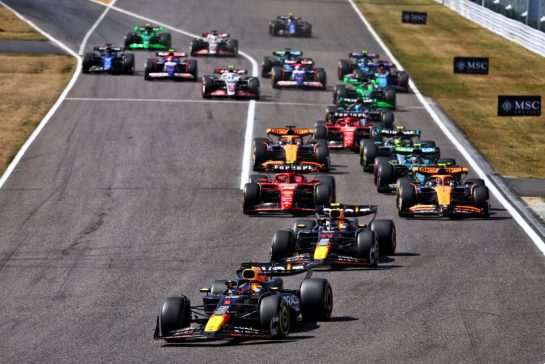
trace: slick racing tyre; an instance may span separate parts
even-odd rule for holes
[[[316,68],[315,71],[314,75],[315,77],[315,81],[319,82],[323,85],[322,88],[324,90],[326,89],[327,85],[326,73],[324,69],[322,68]]]
[[[82,62],[82,72],[85,73],[89,73],[90,69],[93,65],[94,55],[93,53],[86,53]]]
[[[294,235],[292,231],[286,230],[279,230],[274,233],[272,240],[271,251],[271,261],[278,262],[293,255],[295,247],[294,240]]]
[[[362,166],[364,172],[369,172],[373,171],[374,161],[378,152],[377,145],[373,141],[368,139],[364,139],[361,147],[360,148],[360,163]]]
[[[144,75],[145,80],[151,81],[153,79],[149,74],[155,71],[155,64],[153,60],[152,59],[148,59],[145,66]]]
[[[202,91],[202,97],[207,99],[213,97],[209,95],[211,91],[212,92],[214,87],[214,83],[213,79],[209,76],[206,76],[202,77],[202,88],[201,93]]]
[[[260,329],[269,333],[269,336],[273,339],[283,338],[289,334],[290,324],[290,311],[288,305],[279,294],[263,297],[259,304],[258,313]]]
[[[133,75],[135,72],[135,56],[132,54],[125,54],[123,62],[123,73]]]
[[[256,95],[253,97],[255,100],[259,100],[260,96],[260,86],[258,78],[253,77],[248,80],[248,91]]]
[[[333,103],[336,104],[337,104],[337,100],[340,98],[345,98],[348,96],[348,92],[345,86],[346,85],[336,85],[334,89],[333,96]]]
[[[417,198],[415,188],[411,182],[410,178],[399,178],[397,182],[396,202],[398,210],[398,215],[401,217],[410,217],[413,215],[408,209],[413,206],[416,202]]]
[[[370,228],[375,234],[379,244],[379,251],[381,256],[394,255],[396,248],[396,231],[394,223],[392,220],[375,220],[371,223]]]
[[[226,43],[226,47],[229,52],[233,53],[233,56],[236,57],[238,56],[238,40],[234,39],[228,39]]]
[[[265,78],[269,77],[273,66],[271,61],[269,57],[264,57],[262,63],[262,67],[261,76]]]
[[[198,64],[197,60],[191,59],[189,60],[187,60],[187,73],[189,73],[194,76],[193,81],[197,81],[198,79]]]
[[[253,142],[253,149],[252,147],[254,164],[253,169],[255,171],[263,170],[262,164],[267,161],[267,157],[268,151],[266,142],[269,141],[265,138],[255,138]]]
[[[187,297],[182,295],[183,296],[169,297],[164,301],[161,312],[159,321],[161,334],[163,336],[167,336],[172,332],[187,327],[189,327],[191,319],[190,308],[190,301]]]
[[[315,126],[314,138],[317,139],[327,139],[327,129],[324,121],[316,121]]]
[[[320,184],[327,185],[331,186],[330,187],[331,192],[332,196],[332,202],[336,202],[336,186],[335,179],[333,176],[319,175],[316,177],[320,182]]]
[[[341,60],[340,60],[338,65],[337,72],[338,79],[342,81],[345,75],[350,73],[350,64],[348,60],[344,59],[343,59]]]
[[[318,278],[304,279],[300,287],[300,296],[303,320],[308,321],[325,321],[330,319],[333,307],[333,296],[331,286],[326,279]]]
[[[331,189],[329,185],[325,185],[321,184],[315,187],[315,203],[316,207],[321,206],[326,206],[330,205],[331,202],[333,202],[332,193]]]
[[[395,169],[393,165],[389,161],[383,160],[378,161],[377,169],[376,184],[377,192],[383,193],[391,191],[389,185],[395,182]]]
[[[261,191],[260,186],[256,183],[250,182],[245,185],[243,192],[243,214],[254,214],[253,208],[254,210],[255,205],[259,204],[260,200]]]
[[[360,259],[366,260],[371,267],[376,267],[378,264],[380,251],[378,242],[375,233],[371,230],[363,230],[357,234],[356,238],[355,253],[356,257]]]
[[[385,111],[381,113],[382,128],[385,129],[392,129],[394,125],[394,113],[390,110],[385,110]]]
[[[272,21],[269,25],[269,34],[273,36],[277,36],[280,29],[281,29],[282,25],[283,24],[279,21],[275,20],[276,21]]]
[[[158,43],[163,45],[163,46],[167,48],[171,48],[171,34],[169,33],[162,33],[158,35]]]
[[[274,88],[279,88],[278,84],[277,86],[278,81],[281,81],[283,76],[282,74],[283,72],[281,67],[277,66],[273,66],[271,74],[271,86]]]

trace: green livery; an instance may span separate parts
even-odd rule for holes
[[[342,102],[355,102],[361,99],[366,107],[382,108],[385,109],[396,109],[396,91],[390,88],[381,89],[375,81],[369,81],[363,82],[348,75],[343,77],[344,84],[335,86],[333,97],[334,103],[338,104]]]
[[[128,33],[125,39],[125,49],[153,49],[151,50],[160,49],[171,49],[171,33],[164,33],[164,27],[151,26],[149,23],[143,26],[135,26],[132,32]]]

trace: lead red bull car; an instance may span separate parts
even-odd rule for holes
[[[327,140],[329,149],[339,149],[350,150],[358,153],[363,139],[369,139],[375,126],[368,118],[344,117],[345,118],[334,119],[334,121],[317,121],[315,124],[315,138]]]
[[[184,295],[168,297],[164,302],[156,324],[154,339],[161,339],[169,343],[193,340],[241,339],[279,339],[288,335],[292,326],[300,322],[326,321],[330,319],[333,306],[333,296],[330,283],[326,279],[312,278],[311,265],[256,263],[242,263],[235,280],[216,280],[211,286],[200,290],[205,294],[200,305],[192,306],[189,298]],[[297,289],[285,289],[281,276],[295,275],[306,272],[306,277]]]
[[[245,185],[243,192],[243,214],[274,213],[309,214],[314,213],[317,207],[323,205],[328,205],[335,201],[336,196],[335,189],[335,179],[331,176],[325,176],[319,175],[313,178],[308,178],[301,173],[296,171],[303,171],[310,170],[311,166],[283,165],[273,165],[275,171],[286,171],[282,173],[277,173],[272,176],[264,175],[254,175],[250,176],[250,182]]]

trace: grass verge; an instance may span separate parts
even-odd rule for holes
[[[9,10],[3,7],[0,7],[0,40],[39,40],[44,41],[48,39],[42,35],[25,22],[21,20],[14,14]]]
[[[545,59],[528,51],[524,48],[504,39],[466,19],[450,9],[431,0],[403,0],[387,1],[359,0],[358,5],[367,19],[409,73],[415,83],[424,95],[432,97],[470,140],[502,175],[545,178],[545,124],[542,117],[513,118],[507,117],[497,117],[497,94],[542,95],[545,101]],[[454,75],[452,69],[454,56],[488,56],[490,60],[490,74],[486,76]],[[400,23],[402,10],[423,11],[428,12],[428,24],[423,26]]]
[[[30,56],[24,55],[0,54],[0,77],[2,81],[0,85],[0,114],[2,118],[0,125],[0,173],[2,173],[25,141],[52,106],[62,92],[71,77],[76,66],[76,61],[72,56],[56,55],[34,55]]]

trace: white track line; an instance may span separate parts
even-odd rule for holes
[[[60,41],[44,31],[31,21],[23,16],[15,10],[0,0],[0,4],[14,13],[17,17],[26,22],[56,45],[67,52],[69,54],[75,57],[77,61],[76,69],[71,79],[55,103],[44,117],[25,142],[19,150],[5,171],[0,179],[0,187],[1,189],[25,153],[60,106],[75,83],[81,72],[81,57],[71,49]],[[86,35],[84,39],[88,39],[90,34],[98,24],[98,21],[91,30]],[[105,10],[100,19],[102,19],[111,7],[109,5]],[[118,0],[114,0],[111,5],[112,5]]]
[[[432,108],[428,102],[423,96],[411,79],[410,86],[419,100],[438,126],[469,163],[476,174],[481,178],[486,181],[488,187],[497,199],[505,208],[531,239],[539,250],[545,255],[545,243],[535,231],[522,216],[513,206],[500,192],[487,176],[483,170],[471,155],[455,137]],[[355,4],[353,0],[348,1],[375,39],[384,50],[388,56],[396,65],[398,69],[403,70],[402,66],[378,35],[363,15],[359,8]]]
[[[109,102],[160,102],[183,103],[223,103],[242,104],[246,101],[228,100],[211,100],[201,99],[203,100],[195,99],[151,99],[129,98],[98,98],[76,97],[68,97],[64,100],[69,101],[86,101]],[[269,105],[274,106],[278,105],[293,106],[309,106],[313,107],[320,106],[326,106],[331,105],[326,103],[321,104],[319,103],[309,103],[287,102],[279,102],[253,101],[257,104],[262,105]],[[424,108],[422,107],[414,107],[417,108]]]
[[[118,0],[114,0],[109,4],[108,4],[106,9],[96,21],[84,37],[80,46],[78,53],[79,56],[83,56],[84,51],[88,41],[91,35],[102,21],[107,14],[111,8],[116,2]]]
[[[250,166],[251,148],[253,132],[255,113],[256,101],[250,100],[248,107],[246,129],[244,143],[244,150],[242,164],[240,187],[242,189],[249,178]],[[167,29],[195,38],[201,38],[199,35],[185,31],[154,19],[149,18],[112,5],[109,6],[114,10],[144,21],[162,26]],[[252,65],[252,76],[257,77],[258,75],[258,65],[255,59],[245,52],[239,51],[239,54],[248,60]],[[88,0],[98,4],[105,5],[95,0]]]

